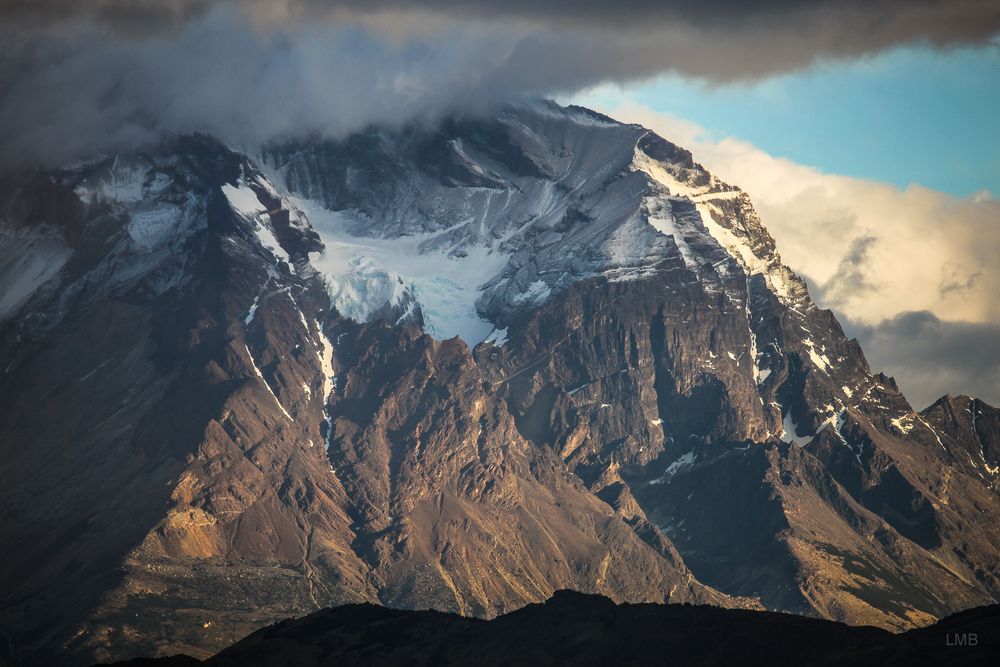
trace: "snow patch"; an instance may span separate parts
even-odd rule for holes
[[[501,347],[508,341],[508,331],[507,327],[502,329],[495,329],[485,338],[483,342],[497,347]]]
[[[666,187],[671,195],[692,198],[705,194],[708,190],[707,186],[693,187],[680,181],[676,175],[670,171],[660,162],[652,158],[639,148],[637,142],[632,161],[632,168],[645,173],[658,183]]]
[[[253,320],[255,316],[257,310],[259,306],[260,295],[258,294],[255,298],[246,316],[244,322],[248,327]]]
[[[828,374],[831,368],[831,364],[827,356],[821,354],[816,351],[815,344],[811,339],[808,338],[803,341],[803,343],[807,349],[807,353],[814,366]]]
[[[947,450],[940,437],[936,430],[924,419],[920,416],[915,414],[916,419],[922,423],[934,436],[937,442],[941,448]]]
[[[720,209],[700,197],[693,197],[702,222],[709,233],[744,269],[747,275],[762,275],[769,289],[785,304],[796,303],[795,296],[791,288],[789,270],[781,264],[779,256],[775,253],[770,257],[762,258],[757,255],[746,240],[718,222],[715,217],[724,217]],[[738,197],[744,193],[738,193]]]
[[[257,215],[267,212],[266,208],[262,205],[253,190],[248,187],[241,187],[227,183],[222,186],[222,190],[234,212],[249,219],[254,219]]]
[[[310,261],[322,274],[338,311],[357,321],[366,321],[386,306],[399,306],[408,296],[415,299],[420,306],[426,328],[437,337],[443,339],[459,335],[468,345],[474,345],[485,339],[495,328],[479,316],[475,306],[482,282],[498,273],[509,258],[484,246],[470,246],[461,257],[425,248],[424,243],[434,240],[436,234],[419,234],[392,239],[356,236],[347,230],[362,225],[352,225],[360,214],[343,211],[330,211],[308,200],[292,199],[294,205],[303,210],[325,246],[322,252],[310,254]],[[528,289],[521,301],[533,302],[546,297],[549,289],[543,282]]]
[[[127,229],[128,233],[137,246],[147,251],[156,247],[169,238],[172,232],[179,224],[183,216],[183,210],[175,206],[169,205],[162,205],[149,209],[132,211]]]
[[[248,187],[240,187],[229,184],[223,184],[222,190],[228,201],[232,210],[246,220],[254,225],[253,229],[261,245],[272,253],[276,259],[290,263],[290,258],[276,238],[273,231],[267,209],[261,204],[253,190]]]
[[[290,257],[280,244],[274,235],[269,222],[265,222],[263,219],[259,219],[255,228],[255,233],[261,245],[270,251],[277,259],[290,264]]]
[[[135,204],[143,200],[145,195],[144,185],[149,168],[144,165],[133,164],[126,160],[116,156],[105,177],[93,182],[85,180],[73,190],[81,200],[88,204],[98,200],[113,201],[126,205]],[[160,174],[154,184],[159,187],[153,191],[161,191],[169,183],[169,179],[164,174]],[[162,182],[166,177],[166,183]]]
[[[798,435],[798,427],[792,416],[790,411],[783,417],[782,427],[781,440],[787,443],[793,443],[801,447],[808,445],[813,439],[814,435],[802,436]]]
[[[56,277],[73,252],[60,238],[23,234],[0,228],[0,322],[12,314],[25,303],[46,283]]]
[[[514,296],[513,302],[518,305],[538,305],[544,302],[551,294],[551,290],[545,282],[540,280],[536,280],[530,284],[524,291]]]
[[[274,399],[279,408],[282,412],[290,421],[294,421],[291,416],[282,404],[256,364],[255,360],[247,345],[244,346],[253,369],[262,382]]]
[[[333,416],[330,407],[330,401],[336,385],[336,375],[333,363],[334,359],[334,347],[318,319],[314,321],[318,333],[320,346],[317,352],[323,377],[323,414],[326,430],[324,447],[326,452],[329,453],[333,432],[332,426]]]
[[[900,417],[892,419],[890,423],[898,431],[904,434],[909,433],[913,428],[913,418],[909,415],[904,415]]]
[[[683,260],[686,267],[690,269],[696,269],[699,263],[693,252],[675,223],[675,219],[667,213],[661,211],[657,212],[650,212],[647,218],[648,224],[665,236],[671,237],[675,244]]]
[[[318,319],[315,323],[319,336],[320,348],[317,353],[324,379],[323,390],[324,401],[328,401],[335,387],[336,376],[333,364],[334,350],[332,343],[325,333]]]
[[[696,454],[692,451],[682,455],[677,459],[670,463],[661,477],[648,483],[653,484],[661,484],[669,482],[669,480],[681,471],[692,466],[695,462],[696,458]]]

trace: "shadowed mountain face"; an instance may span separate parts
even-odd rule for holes
[[[886,376],[874,372],[831,315],[812,304],[803,282],[785,267],[745,193],[709,175],[690,154],[645,130],[578,109],[542,103],[509,107],[496,117],[388,133],[374,130],[341,141],[269,146],[253,156],[240,155],[208,137],[177,137],[149,153],[111,157],[49,173],[25,174],[0,185],[0,456],[0,620],[13,656],[31,665],[59,652],[78,662],[183,652],[202,659],[267,623],[334,605],[366,602],[491,618],[570,588],[629,602],[679,602],[786,611],[901,631],[1000,598],[1000,411],[975,399],[949,396],[917,414]]]
[[[618,605],[601,596],[559,591],[546,604],[533,604],[490,621],[431,611],[399,611],[371,605],[352,605],[320,611],[302,619],[288,620],[260,630],[202,663],[180,655],[149,663],[154,666],[270,667],[342,664],[381,666],[402,665],[644,665],[680,664],[691,665],[756,664],[781,665],[843,665],[878,664],[890,666],[920,664],[953,665],[991,665],[1000,650],[1000,606],[983,607],[952,616],[931,626],[897,635],[882,630],[776,613],[718,609],[714,607],[646,604]]]

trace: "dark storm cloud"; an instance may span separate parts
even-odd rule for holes
[[[56,164],[101,152],[132,149],[167,132],[207,131],[238,146],[307,132],[336,137],[373,123],[393,125],[452,112],[485,110],[512,96],[565,94],[608,81],[626,82],[670,71],[715,83],[756,78],[805,67],[819,60],[861,57],[904,44],[925,43],[942,48],[987,42],[1000,31],[1000,4],[994,0],[617,0],[340,0],[0,0],[0,169],[33,163]],[[942,321],[928,312],[909,312],[874,326],[844,324],[861,340],[873,366],[893,373],[916,405],[927,405],[943,391],[973,393],[1000,405],[1000,325]],[[885,275],[871,255],[886,246],[863,234],[843,257],[835,279],[819,288],[821,302],[854,313],[859,292],[886,293]],[[992,245],[982,240],[941,276],[940,295],[965,299],[988,292],[992,273],[970,273],[966,266],[990,266]],[[906,223],[918,218],[923,206],[913,208]],[[934,217],[935,229],[951,218]],[[887,211],[878,227],[893,219]]]
[[[927,311],[906,312],[875,326],[858,325],[840,316],[846,331],[859,340],[872,367],[896,377],[902,391],[917,409],[922,409],[945,393],[974,395],[995,406],[1000,405],[1000,324],[944,321]]]
[[[879,238],[872,234],[865,234],[854,239],[844,256],[842,257],[834,274],[827,282],[821,285],[813,284],[817,299],[833,308],[837,308],[853,298],[863,297],[868,293],[879,290],[879,285],[872,280],[868,273],[871,262],[871,253],[874,246],[879,242]]]
[[[62,161],[84,153],[133,145],[167,131],[205,130],[233,142],[253,142],[299,131],[337,135],[372,123],[399,123],[418,117],[432,117],[450,109],[477,110],[512,96],[566,94],[607,81],[629,81],[671,70],[715,82],[758,77],[808,65],[818,59],[857,56],[916,41],[945,45],[982,42],[1000,29],[1000,6],[991,0],[861,2],[857,0],[773,0],[753,3],[734,0],[514,1],[402,0],[127,0],[0,0],[0,167],[32,160]]]
[[[422,12],[463,18],[514,19],[616,28],[674,23],[697,26],[746,28],[753,24],[802,23],[834,29],[847,17],[861,38],[876,38],[876,33],[883,33],[881,39],[912,39],[919,36],[940,43],[984,39],[997,29],[1000,11],[992,0],[771,0],[519,0],[289,0],[241,0],[238,4],[261,18],[276,21],[317,18],[331,15]],[[10,15],[52,21],[66,18],[93,17],[122,25],[177,23],[198,16],[228,0],[6,0],[0,3],[0,10]]]
[[[569,55],[596,51],[604,64],[597,76],[645,76],[667,68],[718,80],[751,77],[800,67],[821,58],[858,56],[873,53],[895,45],[923,41],[940,46],[983,42],[1000,31],[1000,3],[990,0],[670,0],[425,0],[0,0],[0,12],[39,25],[91,18],[115,26],[128,34],[154,34],[198,20],[219,7],[237,6],[263,30],[324,21],[337,22],[374,18],[382,27],[406,31],[426,21],[476,21],[516,33],[539,30],[536,47],[558,61]],[[706,40],[714,53],[695,48],[697,40]],[[534,61],[535,67],[544,67],[547,61]]]

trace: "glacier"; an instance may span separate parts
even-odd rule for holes
[[[483,130],[473,122],[454,130],[458,135],[415,139],[405,132],[372,131],[360,146],[332,141],[263,148],[255,160],[263,175],[257,181],[276,194],[282,191],[288,209],[320,235],[324,250],[309,254],[309,263],[323,275],[337,311],[361,322],[391,312],[397,322],[419,315],[426,330],[440,340],[457,336],[472,346],[484,341],[491,333],[575,282],[598,278],[614,282],[641,279],[663,270],[687,270],[725,292],[732,276],[763,275],[768,289],[785,303],[807,303],[804,284],[782,264],[773,245],[756,239],[755,218],[742,226],[733,224],[733,210],[753,216],[747,195],[708,174],[689,154],[638,126],[617,123],[586,110],[543,102],[521,102],[508,105],[496,119],[503,136],[478,137]],[[259,203],[238,203],[248,216],[260,215]],[[427,153],[449,168],[427,167]]]

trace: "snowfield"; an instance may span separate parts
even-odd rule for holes
[[[484,280],[499,271],[509,258],[484,246],[472,246],[464,256],[449,255],[433,243],[440,233],[427,233],[390,239],[353,235],[348,230],[363,226],[356,213],[329,211],[308,200],[291,198],[292,203],[302,211],[320,236],[325,247],[322,252],[310,253],[310,262],[324,277],[334,304],[342,315],[364,322],[386,306],[399,307],[406,303],[407,293],[419,303],[428,332],[441,339],[457,336],[473,345],[484,339],[493,330],[493,325],[479,316],[475,304]]]
[[[446,179],[423,168],[420,156],[410,154],[403,138],[381,133],[372,139],[371,156],[350,155],[350,166],[338,173],[342,147],[321,142],[257,159],[265,176],[258,181],[274,192],[286,192],[287,207],[319,234],[325,250],[310,254],[309,261],[323,275],[337,311],[360,322],[388,315],[405,321],[418,307],[428,332],[441,339],[458,336],[473,346],[523,312],[542,303],[574,282],[595,278],[616,281],[644,279],[659,271],[683,268],[719,285],[741,272],[763,275],[769,288],[785,302],[795,301],[794,280],[770,245],[754,241],[753,230],[730,228],[719,204],[742,202],[746,196],[688,162],[683,165],[652,158],[639,146],[650,134],[639,126],[623,125],[546,103],[511,105],[499,118],[518,161],[498,156],[492,147],[476,144],[475,137],[446,140],[440,148],[453,170]],[[263,210],[250,191],[233,188],[225,191],[235,210],[259,223],[262,245],[273,248]],[[389,186],[372,187],[370,179],[390,170]]]

